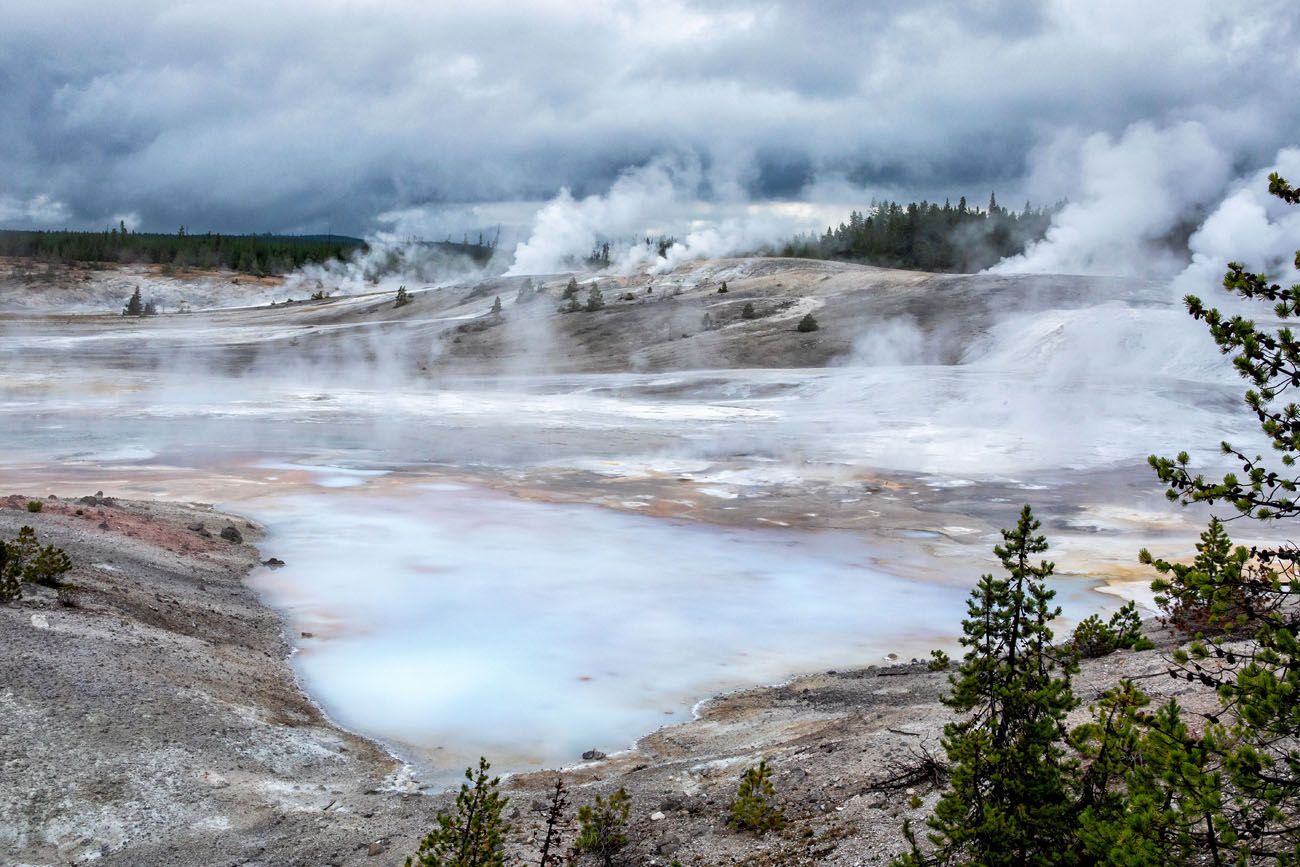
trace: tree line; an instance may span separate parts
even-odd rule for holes
[[[853,210],[847,223],[827,228],[823,234],[798,235],[778,250],[781,256],[849,261],[894,268],[943,272],[974,272],[988,268],[1003,258],[1023,252],[1027,245],[1044,237],[1054,215],[1066,204],[1062,202],[1047,208],[1034,208],[1027,202],[1019,212],[1001,207],[992,194],[987,209],[971,208],[963,196],[955,207],[947,200],[942,206],[925,200],[904,205],[893,201],[875,202],[864,212]]]
[[[117,227],[97,232],[0,230],[0,255],[54,263],[82,262],[91,263],[150,264],[167,266],[233,270],[259,276],[286,273],[307,264],[345,258],[366,246],[363,240],[344,236],[251,234],[247,235],[225,235],[217,233],[191,234],[183,227],[174,234],[132,232],[121,222]]]

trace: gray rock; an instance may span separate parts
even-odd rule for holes
[[[228,525],[220,531],[220,538],[236,544],[243,543],[243,538],[241,532],[234,525]]]
[[[582,758],[589,761],[594,760],[602,760],[607,757],[605,753],[593,748],[593,749],[586,751],[582,754]]]

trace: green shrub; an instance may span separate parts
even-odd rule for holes
[[[1098,615],[1092,615],[1080,622],[1072,634],[1072,647],[1082,658],[1098,658],[1109,654],[1118,649],[1149,649],[1152,645],[1141,633],[1141,619],[1134,602],[1128,602],[1107,621],[1102,621]]]
[[[423,839],[415,855],[408,857],[405,862],[406,867],[505,867],[504,839],[510,828],[501,815],[509,799],[498,793],[499,777],[488,777],[490,765],[485,758],[480,758],[477,773],[471,768],[466,769],[465,776],[468,782],[462,784],[452,813],[439,812],[437,818],[438,826]]]
[[[928,671],[941,671],[949,669],[951,665],[951,659],[944,651],[936,649],[931,651],[931,658],[927,665]]]
[[[770,830],[779,830],[784,824],[783,810],[774,804],[775,792],[771,779],[771,772],[764,759],[758,766],[748,768],[742,776],[737,796],[731,803],[729,821],[737,829],[763,834]]]
[[[395,297],[394,308],[399,308],[411,303],[411,298],[404,285],[400,285]]]
[[[628,845],[627,826],[630,815],[631,799],[625,790],[621,787],[606,800],[597,794],[593,804],[578,809],[579,830],[573,849],[580,854],[588,854],[600,859],[604,867],[611,867],[617,854]]]
[[[33,500],[26,503],[26,508],[29,513],[40,513],[43,509],[43,504],[37,500]]]
[[[752,302],[746,302],[742,309],[741,316],[743,319],[750,320],[757,318],[758,315]]]
[[[63,550],[50,545],[40,546],[33,528],[24,525],[20,530],[16,538],[8,542],[0,541],[0,602],[20,599],[22,595],[21,583],[30,582],[56,588],[61,586],[61,577],[72,568],[71,560]]]
[[[801,333],[809,333],[819,330],[819,324],[810,312],[804,316],[799,323],[796,330]]]

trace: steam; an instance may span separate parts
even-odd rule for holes
[[[481,274],[484,269],[467,256],[451,252],[444,247],[425,243],[386,232],[381,232],[367,239],[367,249],[357,251],[345,261],[334,260],[306,265],[288,276],[285,281],[286,297],[303,298],[317,291],[335,291],[350,295],[381,291],[394,291],[401,285],[428,287],[468,279]]]
[[[1267,192],[1267,177],[1274,170],[1290,180],[1300,179],[1300,148],[1285,148],[1278,153],[1272,165],[1234,184],[1232,191],[1205,220],[1190,239],[1191,262],[1175,281],[1175,287],[1182,293],[1201,293],[1208,286],[1218,285],[1228,261],[1240,261],[1253,271],[1279,276],[1289,270],[1300,242],[1300,209],[1286,204]]]
[[[737,172],[711,172],[708,178],[696,156],[661,156],[646,164],[626,169],[605,194],[576,199],[567,188],[537,211],[529,238],[516,246],[508,275],[552,274],[577,268],[599,244],[612,241],[610,270],[621,275],[637,272],[664,273],[687,261],[745,253],[773,244],[809,227],[805,211],[760,207],[738,200],[740,185],[733,181],[718,183],[718,176],[734,177]],[[701,198],[705,187],[723,187],[733,201],[709,204]],[[661,255],[657,245],[641,243],[642,237],[681,236]],[[731,215],[717,213],[721,208],[733,211]]]
[[[1186,263],[1186,252],[1175,239],[1180,225],[1218,200],[1231,177],[1232,153],[1216,145],[1204,125],[1190,121],[1161,129],[1145,122],[1130,126],[1118,140],[1103,132],[1083,137],[1071,132],[1061,133],[1035,155],[1035,185],[1077,190],[1078,198],[1059,212],[1043,240],[1030,245],[1023,254],[1009,257],[990,270],[996,273],[1049,273],[1172,276]]]
[[[1104,133],[1081,137],[1073,133],[1059,134],[1036,154],[1032,187],[1078,190],[1077,198],[1058,213],[1044,239],[1031,245],[1023,254],[1006,258],[989,271],[1004,274],[1058,273],[1136,276],[1172,280],[1179,292],[1199,291],[1217,285],[1227,262],[1239,260],[1271,273],[1289,261],[1300,244],[1300,212],[1267,195],[1267,175],[1274,170],[1291,177],[1300,176],[1300,148],[1283,148],[1268,166],[1239,177],[1240,149],[1220,143],[1206,125],[1190,121],[1162,128],[1144,122],[1132,126],[1117,140]]]

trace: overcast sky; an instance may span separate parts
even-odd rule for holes
[[[532,206],[568,186],[576,197],[606,191],[621,170],[666,158],[692,165],[690,197],[709,203],[816,201],[836,207],[875,190],[906,197],[967,195],[982,204],[993,187],[1010,202],[1075,195],[1070,144],[1101,133],[1118,140],[1137,123],[1161,130],[1192,122],[1240,174],[1263,166],[1282,146],[1300,144],[1300,5],[1292,0],[1043,0],[756,2],[737,0],[617,2],[399,0],[111,3],[16,0],[0,18],[0,226],[100,226],[119,216],[147,229],[368,232],[401,218],[434,231],[526,219]]]

